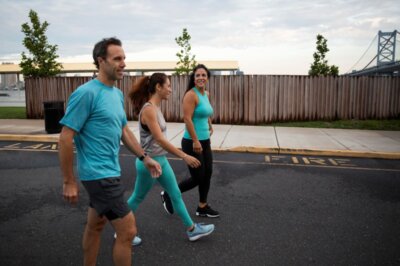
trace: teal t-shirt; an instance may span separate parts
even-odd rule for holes
[[[107,86],[95,78],[79,87],[70,96],[65,115],[60,122],[62,124],[74,130],[76,133],[74,140],[77,152],[77,170],[79,178],[84,181],[93,180],[111,177],[120,177],[120,171],[119,157],[120,141],[123,128],[127,123],[122,92],[118,88]]]
[[[210,138],[210,135],[208,119],[213,115],[213,109],[209,101],[208,95],[205,92],[203,96],[195,86],[193,89],[198,97],[199,101],[194,110],[192,117],[192,119],[197,137],[200,140],[206,140]],[[183,138],[191,139],[191,137],[186,127],[185,126],[185,130]]]

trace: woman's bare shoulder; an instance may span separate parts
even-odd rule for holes
[[[192,101],[197,101],[197,96],[193,89],[190,90],[185,93],[183,100]]]

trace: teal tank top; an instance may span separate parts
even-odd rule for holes
[[[210,134],[209,127],[208,118],[213,115],[213,109],[209,101],[207,94],[202,95],[196,87],[192,88],[198,97],[199,101],[194,110],[192,118],[196,135],[199,140],[206,140],[210,138]],[[183,138],[188,139],[192,139],[185,125],[185,130]]]

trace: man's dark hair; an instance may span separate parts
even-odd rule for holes
[[[112,38],[105,38],[95,44],[93,51],[93,57],[94,63],[97,69],[99,69],[99,66],[98,57],[100,57],[104,59],[106,59],[107,55],[107,50],[109,45],[113,45],[122,46],[122,42],[118,39],[114,37],[110,37]]]

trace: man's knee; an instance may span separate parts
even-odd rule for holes
[[[106,219],[103,223],[103,221],[95,224],[89,224],[88,222],[87,227],[88,231],[92,233],[101,233],[103,230],[105,226],[106,222]]]
[[[137,233],[137,229],[134,217],[132,213],[130,213],[121,219],[119,219],[112,221],[113,224],[117,234],[117,238],[121,241],[132,241],[134,237],[135,237]]]
[[[93,232],[100,232],[102,231],[104,227],[107,222],[107,220],[104,216],[100,217],[98,216],[94,218],[94,217],[89,215],[87,222],[87,226],[86,224],[87,229]]]
[[[127,230],[126,234],[128,237],[130,241],[137,235],[137,229],[135,225],[133,225]]]
[[[118,241],[125,242],[129,242],[129,243],[133,240],[137,233],[137,229],[136,226],[133,225],[119,232],[117,232],[117,237]]]

